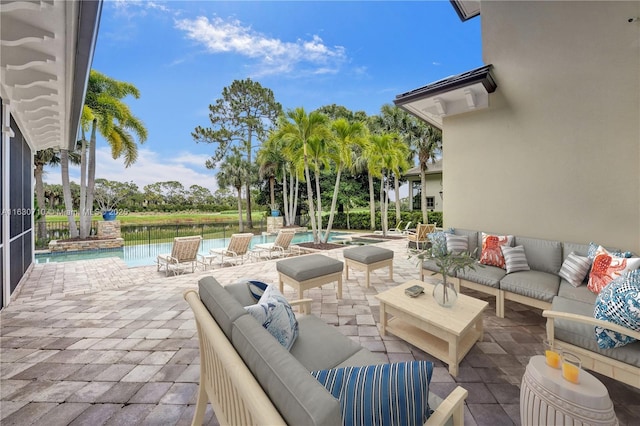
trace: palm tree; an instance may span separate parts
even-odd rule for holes
[[[351,168],[352,164],[352,152],[356,147],[363,148],[366,144],[366,126],[361,122],[357,122],[349,123],[345,118],[341,118],[334,121],[331,126],[334,136],[333,140],[334,142],[333,147],[334,151],[329,154],[336,165],[336,177],[329,217],[325,234],[321,238],[321,242],[327,242],[332,227],[339,189],[341,174],[344,168]]]
[[[280,121],[278,134],[285,142],[293,147],[300,146],[301,151],[302,164],[304,168],[304,176],[306,181],[309,212],[311,221],[314,244],[319,242],[318,228],[316,222],[316,210],[310,174],[310,166],[313,166],[311,157],[312,151],[310,145],[312,144],[317,147],[320,140],[325,139],[330,139],[331,135],[327,125],[328,118],[323,114],[315,111],[307,114],[304,108],[300,107],[293,110],[288,110],[284,117]]]
[[[218,173],[216,176],[218,184],[221,188],[226,188],[230,186],[236,189],[237,195],[237,201],[239,225],[239,231],[244,232],[244,226],[242,216],[242,187],[249,178],[248,165],[241,154],[236,148],[232,148],[233,154],[227,156],[222,164],[220,164]],[[207,160],[207,168],[213,168],[212,159]]]
[[[407,160],[408,154],[408,148],[400,139],[397,134],[391,133],[376,135],[372,135],[370,139],[371,144],[367,154],[369,161],[369,168],[371,176],[379,176],[381,180],[380,185],[380,198],[381,220],[383,235],[386,235],[388,227],[388,221],[387,217],[388,205],[389,182],[392,174],[398,177],[409,165]]]
[[[147,139],[147,131],[142,122],[132,114],[128,107],[122,100],[130,95],[137,99],[140,95],[138,89],[130,83],[121,82],[106,76],[97,71],[92,70],[89,78],[82,117],[80,202],[80,238],[86,238],[89,234],[93,209],[93,204],[95,180],[96,136],[98,132],[104,137],[110,146],[114,159],[124,156],[126,168],[131,165],[137,160],[137,147],[134,134],[141,144]],[[63,174],[63,183],[68,189],[68,154],[63,150],[61,154]],[[90,140],[87,141],[85,133],[90,130]],[[72,210],[71,204],[67,204],[67,210]],[[64,203],[68,202],[66,190]],[[72,227],[70,219],[70,229],[75,228],[75,223]]]
[[[56,166],[61,163],[60,152],[51,147],[46,149],[37,151],[34,156],[34,169],[35,191],[37,201],[41,211],[41,215],[38,221],[37,234],[37,239],[42,241],[42,240],[46,239],[46,211],[45,190],[43,181],[44,169],[45,166]],[[80,159],[78,155],[71,155],[69,158],[73,164],[79,164]]]

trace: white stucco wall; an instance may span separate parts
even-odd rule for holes
[[[495,65],[493,71],[498,87],[490,97],[490,107],[482,111],[445,118],[443,131],[444,149],[444,194],[445,226],[449,226],[582,243],[592,241],[640,252],[640,22],[628,23],[629,17],[640,16],[640,2],[508,2],[483,0],[481,12],[484,62]]]

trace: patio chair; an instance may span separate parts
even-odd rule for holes
[[[290,245],[295,234],[295,230],[287,230],[281,229],[278,233],[276,238],[274,242],[270,243],[262,243],[254,245],[254,248],[261,252],[265,252],[270,259],[274,257],[285,257],[285,255],[289,255],[291,253],[291,249]]]
[[[428,234],[435,231],[436,225],[434,224],[418,224],[415,232],[407,231],[407,248],[408,250],[413,242],[417,249],[424,249],[425,243],[428,243]]]
[[[174,274],[182,273],[189,265],[194,273],[198,261],[197,257],[202,237],[200,236],[188,236],[186,237],[175,237],[173,244],[171,254],[161,254],[157,256],[157,271],[160,271],[164,266],[167,277],[170,271],[174,271]]]
[[[223,266],[225,262],[238,264],[238,263],[244,263],[245,257],[248,256],[249,247],[254,234],[252,233],[239,233],[237,234],[232,234],[228,246],[225,248],[217,248],[209,250],[209,255],[201,255],[201,262],[206,268],[207,264],[210,265],[214,259],[220,258],[220,265]]]

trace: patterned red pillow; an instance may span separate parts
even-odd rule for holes
[[[640,258],[627,258],[616,256],[610,253],[600,245],[596,251],[591,270],[589,274],[588,289],[596,294],[600,293],[602,289],[612,281],[625,273],[626,271],[638,269],[640,266]]]
[[[501,248],[502,245],[511,246],[513,238],[512,235],[505,236],[489,235],[491,234],[482,233],[482,250],[480,259],[480,263],[486,265],[499,267],[505,269],[505,260]]]

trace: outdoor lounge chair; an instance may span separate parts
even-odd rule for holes
[[[410,249],[411,243],[415,244],[416,249],[423,249],[425,245],[428,241],[428,234],[435,231],[436,224],[418,224],[415,233],[410,231],[407,232],[407,249]]]
[[[409,230],[409,228],[412,222],[410,220],[403,229],[401,226],[402,222],[403,221],[399,221],[396,226],[395,228],[392,228],[387,231],[387,235],[406,235]],[[377,235],[382,235],[384,231],[377,230],[373,233]]]
[[[255,234],[251,233],[239,233],[237,234],[232,234],[228,246],[225,248],[217,248],[209,250],[209,255],[201,255],[201,262],[204,266],[211,265],[213,260],[219,258],[221,267],[225,263],[244,263],[245,258],[248,254],[250,243]]]
[[[170,271],[175,272],[173,274],[182,273],[189,265],[194,273],[197,262],[197,257],[202,237],[200,236],[189,236],[187,237],[175,237],[173,244],[171,254],[161,254],[157,256],[157,270],[160,271],[164,266],[167,277]]]
[[[253,245],[260,252],[265,252],[269,258],[278,257],[285,257],[285,255],[289,255],[291,253],[291,249],[290,245],[295,234],[295,230],[289,230],[281,229],[278,233],[276,238],[274,242],[270,243],[264,243]]]

